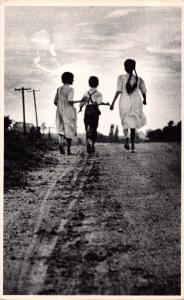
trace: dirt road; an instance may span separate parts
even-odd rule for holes
[[[133,154],[125,152],[121,145],[97,144],[97,153],[93,156],[86,156],[84,148],[73,148],[74,155],[70,157],[59,157],[58,153],[52,151],[49,155],[58,157],[59,161],[56,167],[50,167],[32,172],[29,186],[24,189],[12,190],[6,193],[4,200],[4,294],[63,295],[175,295],[180,294],[180,150],[179,145],[173,144],[137,144],[137,153]]]

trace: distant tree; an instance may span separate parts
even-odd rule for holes
[[[97,135],[97,142],[103,143],[107,143],[108,141],[108,136],[102,134],[98,132]]]
[[[109,137],[109,141],[110,143],[114,142],[114,124],[111,124],[110,129]]]
[[[169,121],[168,123],[168,127],[172,127],[174,124],[174,122],[173,121]]]
[[[41,129],[39,126],[36,128],[36,137],[37,139],[41,139],[42,135],[41,134],[40,128]]]
[[[33,140],[36,136],[36,129],[34,125],[32,125],[29,132],[29,139]]]
[[[150,141],[154,140],[154,131],[150,129],[149,130],[148,129],[146,133],[147,139],[148,137]]]
[[[163,137],[163,133],[161,129],[157,129],[155,130],[151,130],[147,132],[147,136],[151,141],[155,141],[159,142],[157,141],[162,141]]]
[[[163,141],[167,142],[176,141],[180,142],[181,140],[181,121],[176,125],[175,126],[173,121],[169,121],[167,125],[162,130],[160,129],[152,130],[148,130],[147,133],[147,137],[148,137],[150,141]]]
[[[177,123],[179,124],[176,125],[176,139],[177,141],[181,141],[181,121]]]
[[[8,116],[4,116],[4,131],[8,131],[9,130],[11,126],[13,121],[10,119],[9,114]]]
[[[167,127],[166,125],[163,129],[163,140],[166,141],[175,141],[175,128],[174,123],[173,121],[169,121]]]
[[[119,142],[119,131],[118,126],[117,124],[114,134],[114,142],[117,143]]]
[[[41,129],[44,135],[46,129],[47,129],[45,122],[44,121],[41,125]]]

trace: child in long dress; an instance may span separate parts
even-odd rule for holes
[[[69,85],[73,85],[74,78],[73,74],[69,72],[64,72],[61,77],[63,85],[57,89],[57,92],[54,100],[54,104],[57,106],[56,115],[56,130],[59,136],[59,149],[61,154],[65,154],[64,143],[64,137],[67,141],[67,154],[70,155],[71,153],[70,149],[71,145],[71,141],[73,137],[77,135],[77,124],[76,126],[77,119],[76,110],[73,104],[77,101],[73,101],[74,93],[74,89]]]
[[[130,131],[131,152],[135,152],[135,133],[136,129],[143,127],[146,123],[146,118],[143,112],[143,104],[146,105],[146,89],[145,84],[142,78],[138,77],[136,71],[136,64],[135,60],[127,59],[124,63],[125,70],[128,74],[119,75],[117,82],[117,90],[112,103],[109,109],[113,110],[115,101],[121,93],[119,104],[119,111],[122,125],[125,137],[125,142],[124,147],[126,150],[130,150],[129,141],[129,129]],[[132,73],[135,72],[135,75]]]
[[[92,75],[89,79],[89,84],[90,88],[83,96],[83,97],[81,101],[80,108],[79,112],[82,111],[82,107],[86,105],[84,117],[84,121],[86,133],[87,151],[88,154],[95,153],[95,144],[97,137],[97,131],[99,119],[99,117],[101,113],[99,109],[99,105],[109,105],[109,103],[106,103],[102,102],[102,93],[97,90],[98,84],[99,86],[99,81],[98,77]]]

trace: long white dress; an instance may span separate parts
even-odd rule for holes
[[[70,104],[69,101],[73,100],[74,93],[74,89],[65,83],[64,85],[58,88],[57,91],[54,101],[54,102],[57,106],[56,115],[56,129],[57,133],[63,135],[67,138],[72,138],[77,135],[77,128],[76,124],[77,120],[76,110],[73,104]]]
[[[117,86],[117,91],[120,91],[121,93],[119,104],[119,111],[122,125],[124,129],[129,128],[136,128],[138,129],[142,127],[146,124],[146,118],[143,112],[143,100],[140,91],[143,93],[146,93],[146,89],[145,84],[142,78],[138,77],[137,88],[130,94],[128,94],[126,90],[126,84],[128,80],[129,76],[129,74],[123,74],[125,75],[121,75],[118,77]],[[133,76],[132,77],[130,83],[132,86],[135,82],[137,77]]]

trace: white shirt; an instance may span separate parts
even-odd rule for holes
[[[93,103],[97,103],[98,105],[102,103],[102,97],[103,99],[101,92],[100,92],[95,88],[90,88],[89,91],[88,91],[85,93],[84,93],[83,97],[87,97],[89,99],[90,96],[88,95],[91,94],[93,95],[91,97],[92,101],[89,101],[89,105]]]

